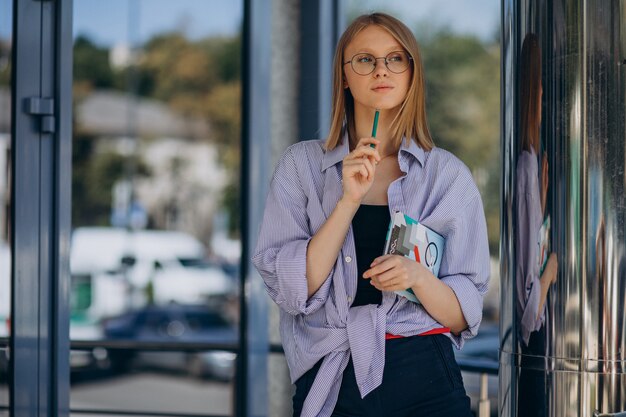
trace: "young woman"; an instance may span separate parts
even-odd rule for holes
[[[301,142],[289,147],[280,159],[273,176],[253,263],[265,281],[268,293],[281,309],[280,331],[292,381],[297,385],[293,400],[294,416],[446,416],[461,417],[471,415],[461,376],[452,351],[452,344],[461,349],[465,339],[475,336],[482,317],[482,302],[489,279],[489,258],[485,218],[480,196],[468,169],[452,154],[434,147],[426,122],[424,80],[418,45],[410,30],[398,20],[386,14],[377,13],[358,17],[343,33],[335,54],[332,126],[327,139]],[[396,255],[381,256],[390,220],[394,211],[400,211],[442,235],[446,241],[438,278],[418,262]],[[415,303],[393,292],[411,288],[422,304]],[[380,114],[376,138],[370,137],[376,109]]]

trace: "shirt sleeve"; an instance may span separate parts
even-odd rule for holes
[[[467,205],[459,216],[453,220],[453,226],[447,236],[439,275],[441,280],[452,289],[458,300],[465,319],[469,327],[458,335],[451,334],[452,340],[459,350],[463,345],[465,340],[476,336],[479,327],[482,320],[483,298],[487,291],[490,274],[490,261],[487,231],[485,216],[480,196],[476,195]]]
[[[528,344],[530,333],[539,329],[543,323],[545,315],[538,313],[541,294],[541,287],[537,260],[539,231],[542,221],[541,207],[538,193],[525,192],[518,196],[517,225],[517,279],[520,280],[517,286],[517,300],[520,317],[520,333],[524,343]],[[531,186],[539,186],[535,183],[531,182]]]
[[[308,293],[306,273],[306,257],[308,245],[312,237],[307,212],[307,197],[302,187],[292,149],[288,147],[278,163],[271,182],[256,248],[252,260],[264,281],[268,294],[282,310],[293,315],[302,314],[307,315],[317,311],[327,300],[334,271],[334,266],[322,285],[311,297],[307,297]]]

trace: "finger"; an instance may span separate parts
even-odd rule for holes
[[[377,280],[382,286],[386,286],[390,285],[390,282],[392,282],[398,278],[400,277],[399,271],[397,269],[393,268],[381,274],[376,275]]]
[[[363,164],[366,168],[368,172],[368,179],[373,180],[375,172],[375,166],[369,159],[365,158],[364,160],[363,158]]]
[[[367,156],[370,160],[380,161],[381,158],[378,150],[372,148],[366,145],[360,146],[356,148],[348,155],[349,159],[359,159]]]
[[[343,173],[343,177],[345,178],[349,178],[353,177],[357,174],[359,170],[359,166],[357,165],[353,165],[351,166],[344,166]]]
[[[377,148],[380,143],[380,140],[377,139],[372,137],[363,137],[365,138],[360,138],[356,146],[357,147],[364,145],[370,146],[368,145],[373,144],[374,144]]]
[[[366,167],[362,164],[359,167],[359,172],[361,175],[363,177],[369,180],[368,176],[369,174]]]
[[[356,173],[357,172],[361,174],[365,178],[369,181],[373,180],[374,174],[374,167],[369,160],[366,158],[351,163],[346,166],[347,170],[346,172]]]
[[[384,282],[380,282],[379,287],[384,291],[407,290],[401,284],[401,278],[397,277],[390,280]]]
[[[390,254],[386,254],[378,257],[374,259],[370,265],[370,267],[372,267],[390,257],[395,255]]]
[[[374,287],[381,291],[389,291],[406,290],[406,289],[401,283],[401,282],[400,278],[396,278],[392,280],[387,282],[382,283],[378,281],[372,280],[371,283]]]
[[[383,288],[380,282],[374,277],[370,280],[371,285],[372,285],[376,288],[382,291],[382,287]]]
[[[360,172],[361,168],[365,168],[363,163],[361,162],[354,162],[354,163],[344,166],[344,172],[348,174],[352,174],[353,175]]]
[[[391,269],[395,266],[395,260],[391,258],[387,258],[387,259],[381,262],[375,266],[365,271],[363,275],[364,278],[372,277],[376,275],[379,275]]]

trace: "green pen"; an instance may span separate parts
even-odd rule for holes
[[[379,115],[379,110],[377,109],[375,113],[372,131],[372,137],[376,137],[378,123]],[[370,144],[371,149],[372,148],[375,148],[375,144]]]

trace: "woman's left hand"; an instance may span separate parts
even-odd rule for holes
[[[424,271],[428,271],[425,267],[418,262],[399,255],[385,255],[375,258],[368,270],[363,274],[363,278],[367,279],[371,279],[371,283],[378,289],[382,291],[392,291],[405,290],[413,287],[419,284],[421,279],[424,275]]]

